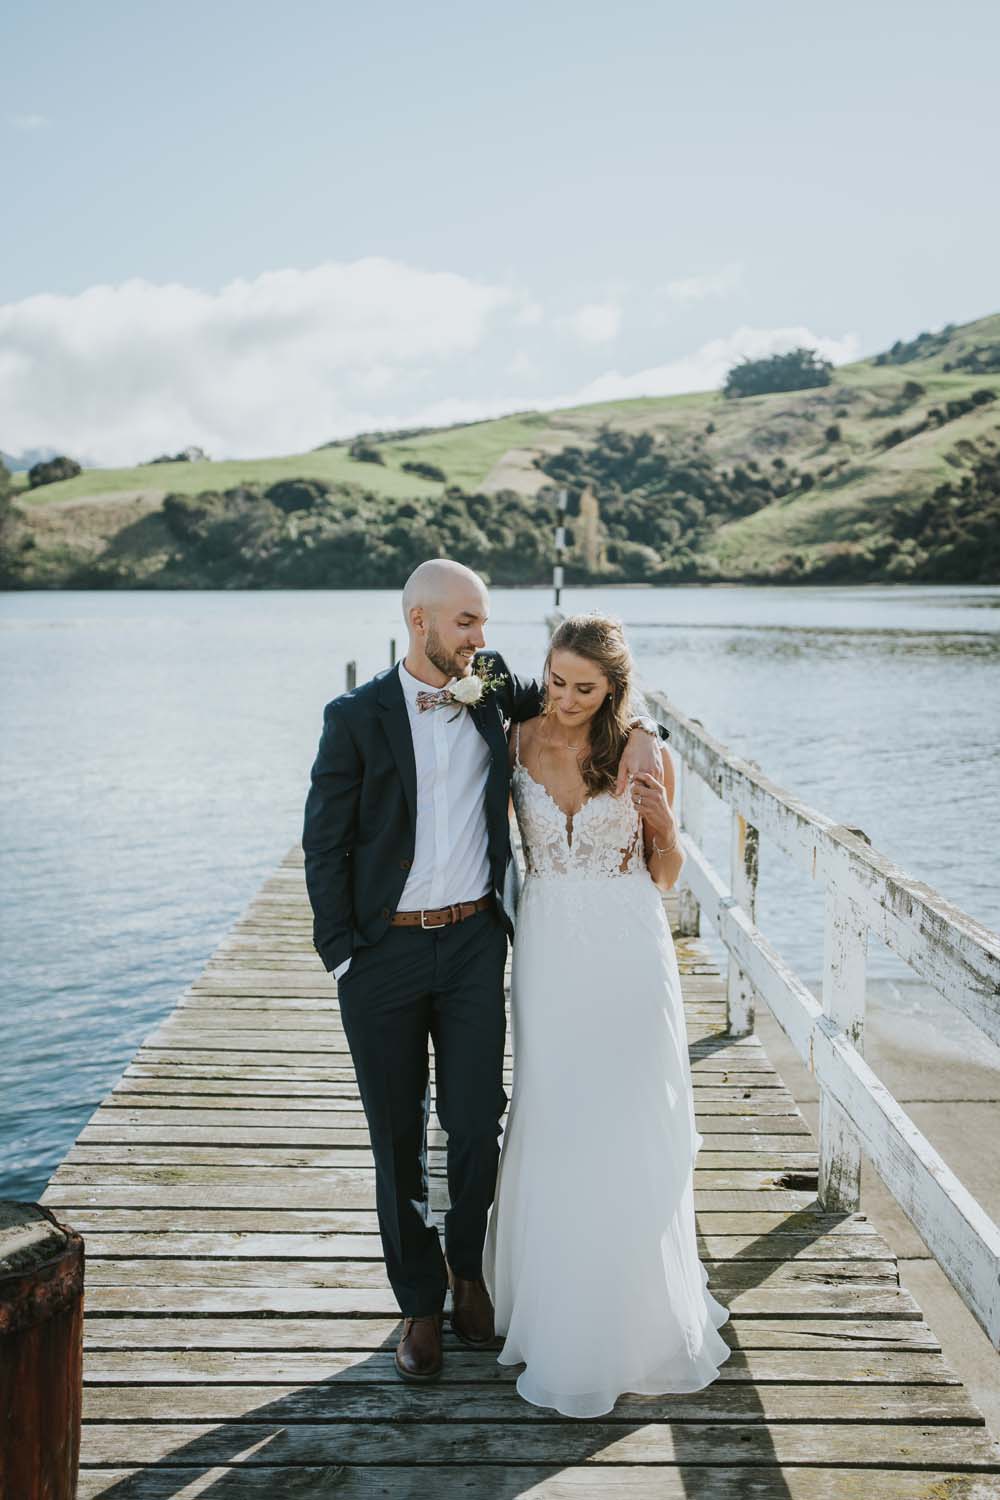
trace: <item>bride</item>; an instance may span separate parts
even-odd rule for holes
[[[712,1295],[696,1249],[692,1169],[702,1137],[696,1132],[680,976],[660,893],[673,887],[683,862],[671,805],[675,778],[669,753],[662,749],[663,779],[640,775],[620,799],[612,795],[619,759],[627,737],[632,663],[620,624],[597,614],[565,619],[552,638],[545,671],[544,713],[516,728],[511,738],[512,793],[527,865],[512,956],[512,1097],[485,1246],[484,1277],[494,1302],[502,1365],[525,1363],[516,1387],[526,1401],[579,1418],[610,1412],[620,1394],[694,1391],[710,1383],[731,1351],[718,1331],[729,1313]]]

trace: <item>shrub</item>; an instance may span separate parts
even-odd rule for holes
[[[349,447],[349,456],[356,461],[384,465],[385,460],[380,450],[366,439],[356,439]]]
[[[266,497],[283,511],[288,513],[313,509],[327,501],[332,493],[331,487],[322,481],[301,479],[290,479],[275,483],[266,490]]]
[[[825,440],[829,443],[835,443],[840,441],[842,436],[841,429],[838,424],[832,424],[825,429]]]
[[[921,332],[914,340],[907,342],[897,340],[889,350],[878,355],[873,362],[877,366],[892,364],[905,364],[917,359],[927,358],[943,350],[955,328],[955,324],[947,324],[939,333]]]
[[[447,483],[447,475],[440,467],[432,463],[418,460],[407,460],[400,465],[403,471],[428,480],[441,483]]]
[[[1000,345],[982,345],[973,348],[963,353],[952,363],[944,365],[944,369],[964,370],[975,374],[988,373],[1000,370]]]
[[[60,456],[34,464],[28,471],[29,486],[33,488],[75,477],[82,472],[81,466],[69,457]]]
[[[208,454],[201,448],[195,445],[190,445],[179,453],[173,454],[162,454],[148,461],[148,465],[181,462],[209,462]]]

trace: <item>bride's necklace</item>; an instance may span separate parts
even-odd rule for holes
[[[541,737],[544,744],[552,748],[566,748],[576,750],[581,748],[580,742],[574,743],[567,741],[561,741],[553,740],[550,734],[546,732]]]
[[[573,743],[568,741],[562,742],[552,740],[548,733],[540,735],[541,742],[546,748],[559,749],[564,748],[575,751],[584,748],[582,742]]]

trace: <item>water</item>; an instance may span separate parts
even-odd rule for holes
[[[388,664],[389,639],[403,633],[394,593],[22,593],[0,599],[0,686],[3,692],[0,811],[0,935],[6,980],[0,1002],[0,1197],[34,1197],[142,1038],[169,1009],[276,862],[300,836],[302,806],[325,701],[342,689],[345,658],[358,660],[359,680]],[[1000,588],[698,588],[566,591],[564,608],[606,608],[625,620],[644,680],[810,805],[865,831],[881,851],[988,926],[1000,927],[997,894]],[[808,982],[821,973],[822,897],[764,840],[757,919],[768,936]],[[545,651],[548,591],[494,592],[488,638],[519,672],[536,673]],[[906,968],[873,943],[870,972],[907,1016]],[[708,854],[725,870],[729,835],[721,808],[709,819]],[[921,1012],[951,1027],[953,1017],[924,994]]]

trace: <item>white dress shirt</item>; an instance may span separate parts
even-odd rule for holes
[[[412,675],[401,660],[397,668],[409,719],[416,770],[416,820],[414,857],[397,909],[402,910],[432,909],[480,898],[491,889],[485,797],[491,752],[467,708],[453,705],[420,711],[417,706],[417,693],[430,687]],[[335,968],[335,977],[339,979],[351,963],[349,958]]]

